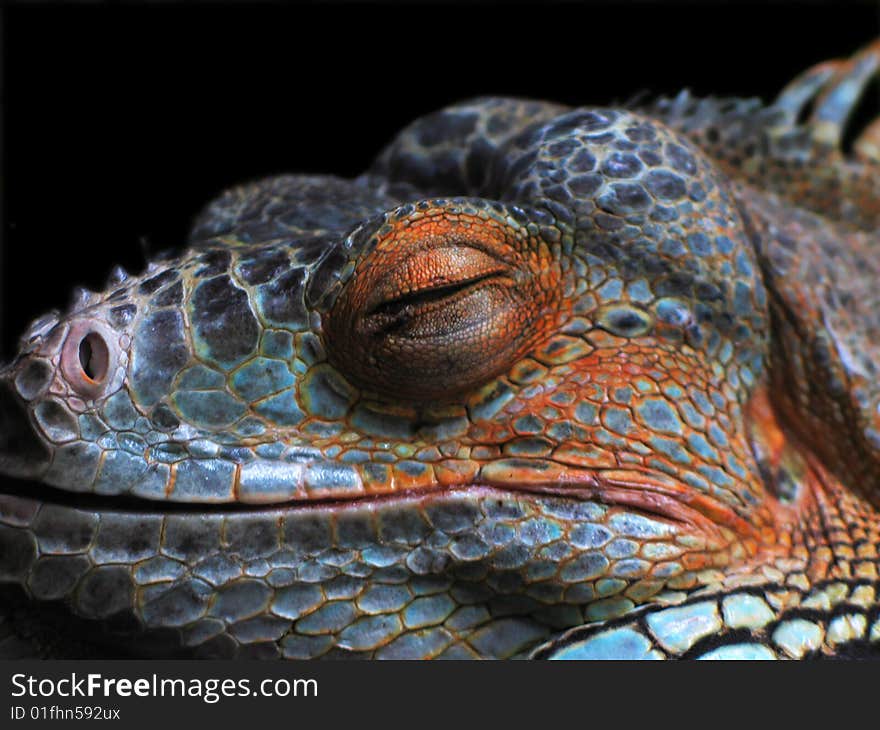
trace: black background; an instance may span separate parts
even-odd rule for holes
[[[573,104],[607,104],[643,90],[671,94],[686,86],[698,94],[761,96],[768,100],[797,73],[821,59],[848,55],[878,34],[880,15],[875,4],[684,5],[620,3],[613,5],[330,5],[287,7],[172,7],[161,4],[132,7],[11,7],[4,10],[4,217],[0,267],[0,353],[7,358],[26,323],[51,307],[65,307],[74,284],[100,289],[114,263],[140,272],[147,252],[181,244],[193,214],[223,188],[254,177],[283,172],[323,172],[352,177],[362,171],[397,129],[416,116],[475,94],[501,94],[545,98]]]

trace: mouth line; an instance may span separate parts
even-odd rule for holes
[[[92,512],[183,515],[190,514],[250,515],[260,513],[296,514],[331,509],[341,511],[364,509],[374,510],[446,497],[465,497],[473,500],[518,498],[526,500],[545,498],[565,499],[574,502],[595,502],[668,522],[677,528],[720,536],[717,502],[707,509],[706,500],[683,499],[681,495],[669,495],[668,489],[650,484],[644,476],[634,472],[635,478],[607,480],[599,475],[589,484],[582,486],[567,484],[519,485],[511,486],[476,482],[462,485],[410,489],[345,499],[331,498],[292,501],[272,504],[161,502],[128,495],[109,496],[68,491],[30,480],[7,477],[0,484],[0,507],[5,498]],[[740,518],[722,519],[725,525]]]

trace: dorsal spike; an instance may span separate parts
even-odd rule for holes
[[[115,266],[111,271],[108,277],[107,283],[107,287],[113,287],[124,283],[129,279],[129,275],[123,267],[119,266]]]
[[[43,336],[51,330],[59,322],[60,313],[57,309],[53,309],[32,322],[20,338],[20,345],[24,347],[34,340]]]
[[[99,301],[100,295],[83,287],[76,287],[73,291],[70,307],[74,312],[79,311]]]

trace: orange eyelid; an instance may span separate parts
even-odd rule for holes
[[[358,264],[358,275],[349,280],[330,311],[322,319],[329,360],[357,386],[372,394],[390,393],[398,400],[442,400],[472,389],[507,370],[566,316],[561,298],[563,273],[549,247],[525,227],[495,211],[465,213],[454,203],[437,202],[436,207],[420,206],[409,218],[392,219],[381,231],[375,245]]]
[[[498,273],[504,273],[523,263],[518,247],[525,243],[511,237],[511,230],[496,220],[462,213],[454,214],[436,209],[415,220],[408,221],[385,237],[370,254],[369,269],[383,272],[364,304],[367,308],[385,300],[416,292]],[[372,278],[368,270],[363,272],[367,278]]]
[[[422,248],[406,258],[383,278],[367,303],[368,307],[397,297],[508,272],[510,267],[479,250],[464,244],[458,243]]]

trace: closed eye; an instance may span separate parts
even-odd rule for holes
[[[424,401],[448,400],[481,385],[513,365],[544,333],[544,328],[559,302],[558,274],[553,261],[534,254],[527,242],[529,233],[507,218],[500,220],[486,213],[462,212],[461,203],[438,202],[435,209],[424,205],[410,218],[395,219],[362,262],[323,320],[325,343],[332,363],[355,385],[374,397]]]
[[[366,313],[364,320],[365,328],[370,329],[372,336],[385,336],[391,334],[405,323],[408,317],[429,311],[440,305],[458,300],[488,282],[494,280],[512,283],[505,270],[499,269],[466,279],[410,292],[379,303]]]

